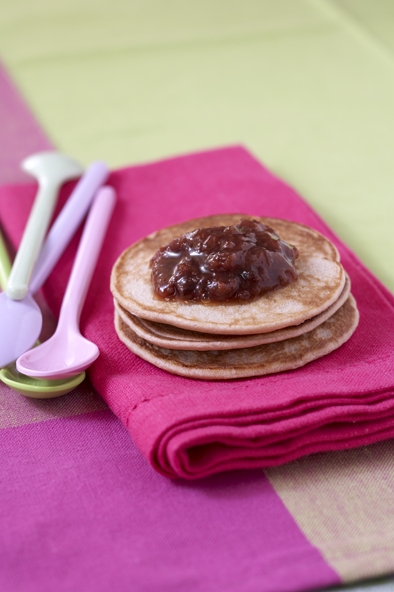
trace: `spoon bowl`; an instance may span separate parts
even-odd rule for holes
[[[0,377],[3,383],[23,395],[31,398],[44,399],[59,397],[64,395],[75,389],[78,385],[82,383],[86,376],[85,372],[62,379],[54,380],[43,380],[29,377],[18,372],[14,362],[0,371]]]
[[[99,350],[97,345],[85,338],[79,332],[68,327],[67,334],[60,332],[55,333],[53,337],[27,352],[23,356],[23,373],[31,377],[37,377],[48,380],[69,378],[91,365],[99,355]]]
[[[40,334],[42,326],[42,314],[38,305],[30,293],[22,300],[13,300],[8,297],[4,291],[0,295],[1,328],[3,339],[0,340],[0,355],[1,367],[6,366],[17,359],[20,354],[32,347],[37,340]]]

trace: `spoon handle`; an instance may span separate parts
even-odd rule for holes
[[[80,165],[65,155],[55,152],[43,152],[31,156],[22,162],[22,168],[38,180],[38,189],[10,274],[6,288],[6,295],[13,300],[22,300],[26,297],[33,268],[36,261],[54,210],[60,186],[66,181],[79,176],[83,171]]]
[[[7,282],[11,269],[11,264],[8,253],[8,252],[2,235],[0,231],[0,286],[3,291],[6,286]]]
[[[104,239],[106,232],[115,204],[116,197],[115,192],[112,187],[106,186],[97,192],[88,215],[63,300],[59,316],[58,331],[63,324],[70,326],[74,326],[77,330],[81,312]]]
[[[30,285],[30,289],[33,295],[41,288],[50,274],[86,214],[95,194],[107,179],[109,172],[107,167],[102,161],[96,161],[89,166],[75,187],[66,203],[53,224],[47,236],[34,268]]]
[[[37,255],[42,243],[53,212],[57,195],[57,187],[42,182],[39,187],[37,195],[31,210],[27,224],[7,283],[6,292],[7,296],[14,300],[21,300],[26,297],[30,277]]]

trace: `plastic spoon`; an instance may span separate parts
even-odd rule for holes
[[[46,280],[65,248],[86,214],[96,192],[105,181],[109,171],[103,162],[98,161],[91,164],[77,184],[51,228],[45,242],[35,267],[30,285],[31,291],[34,295],[38,291]],[[0,371],[0,379],[9,386],[24,395],[36,398],[46,398],[57,397],[69,392],[82,382],[86,374],[83,372],[66,380],[39,380],[23,375],[17,371],[15,363],[11,363]],[[4,289],[10,272],[11,266],[6,248],[0,234],[0,284]]]
[[[42,286],[60,257],[68,243],[81,223],[88,209],[97,190],[105,181],[108,175],[108,169],[104,163],[98,161],[91,164],[77,184],[69,198],[50,230],[36,264],[34,270],[30,284],[29,299],[33,300],[30,294],[35,294]],[[28,327],[25,334],[18,326],[23,339],[14,336],[7,345],[7,335],[4,331],[0,337],[0,367],[5,366],[16,360],[18,356],[32,347],[37,340],[41,330],[42,318],[41,311],[36,315],[39,321],[39,327],[34,327],[34,331]],[[9,300],[8,307],[13,307],[14,314],[17,318],[21,302]],[[2,355],[2,348],[6,350],[7,356]],[[0,314],[1,324],[3,320],[0,306]],[[18,330],[17,319],[14,325]],[[12,351],[9,344],[13,346]]]
[[[67,156],[54,152],[43,152],[30,157],[22,162],[22,168],[37,178],[39,186],[37,194],[6,286],[6,290],[0,296],[0,323],[2,330],[0,337],[0,367],[6,366],[34,344],[40,333],[42,325],[42,314],[37,304],[28,289],[31,274],[53,212],[59,188],[65,181],[79,176],[82,172],[81,166]]]
[[[49,340],[21,355],[16,362],[18,371],[29,376],[51,379],[65,378],[84,370],[99,356],[99,350],[96,345],[81,335],[79,328],[79,319],[88,289],[97,261],[115,203],[115,194],[112,188],[106,187],[98,192],[91,207],[85,226],[61,307],[58,325],[54,334]]]

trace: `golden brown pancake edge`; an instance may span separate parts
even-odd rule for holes
[[[290,339],[249,348],[220,351],[187,351],[162,348],[149,343],[134,333],[123,321],[115,310],[115,328],[120,340],[133,352],[140,357],[160,368],[174,374],[194,379],[213,380],[236,379],[277,373],[296,369],[323,356],[327,355],[345,343],[353,334],[358,324],[359,316],[356,302],[350,294],[345,303],[323,323],[312,330]]]

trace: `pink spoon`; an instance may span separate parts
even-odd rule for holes
[[[23,353],[33,347],[39,336],[42,325],[42,314],[33,297],[44,283],[60,257],[71,238],[82,221],[98,188],[104,183],[108,175],[108,170],[104,163],[98,161],[90,165],[75,187],[69,198],[50,230],[35,264],[30,283],[25,285],[26,295],[19,300],[10,298],[5,292],[0,295],[0,325],[2,329],[0,336],[0,369],[14,362]],[[52,170],[51,175],[53,175],[53,160],[48,159],[48,153],[39,155],[42,161],[43,155]],[[73,176],[79,175],[82,169],[70,167]]]
[[[53,336],[47,341],[21,355],[16,362],[18,371],[29,376],[48,379],[55,379],[66,378],[87,368],[99,355],[98,347],[80,334],[79,321],[81,312],[102,245],[110,218],[115,204],[115,191],[109,187],[104,187],[96,195],[86,222],[62,304],[57,328]]]

